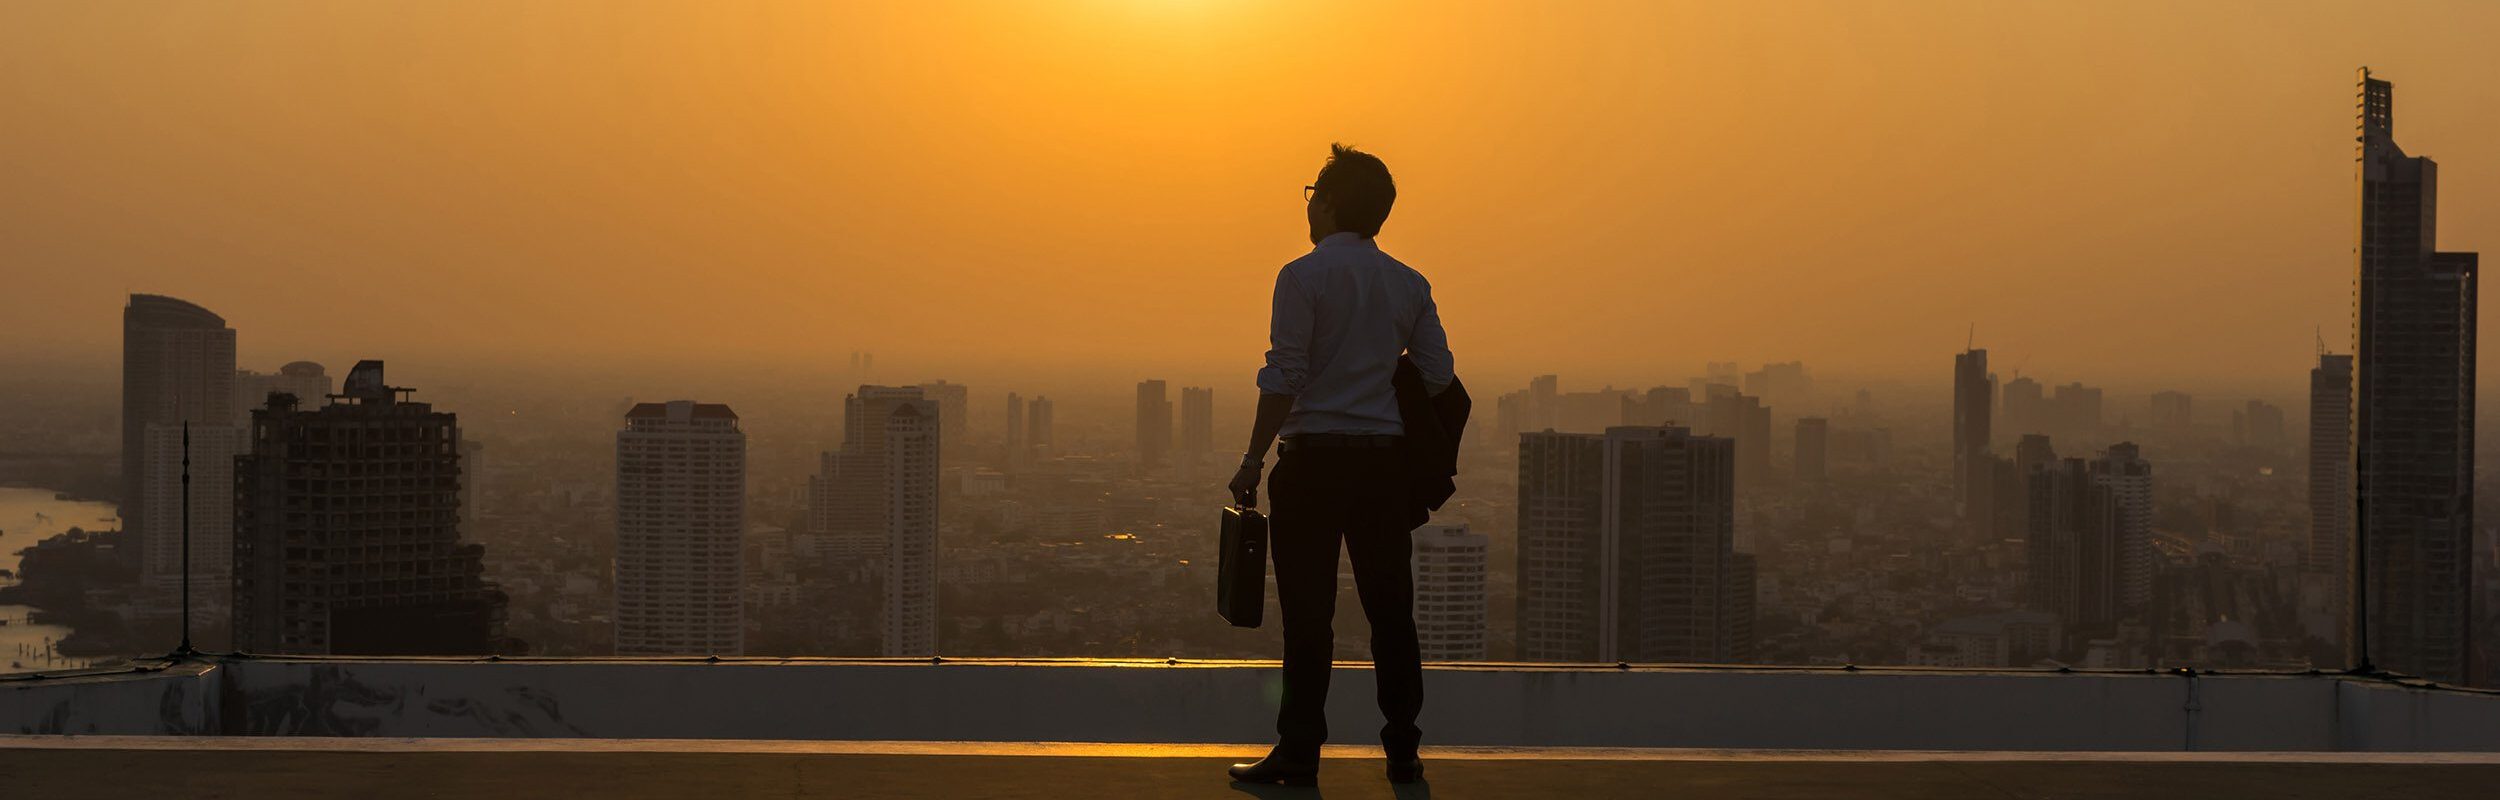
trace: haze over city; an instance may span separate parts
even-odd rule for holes
[[[1505,382],[1544,372],[1617,385],[1675,377],[1700,360],[1808,360],[1827,373],[1933,382],[1932,352],[1958,346],[1973,325],[2004,369],[2118,385],[2296,394],[2315,330],[2348,347],[2351,155],[2349,98],[2327,90],[2367,63],[2429,98],[2406,116],[2405,140],[2445,159],[2443,246],[2488,249],[2500,216],[2500,160],[2466,151],[2500,124],[2500,57],[2484,41],[2500,10],[2476,3],[1772,4],[1606,2],[1563,16],[1534,7],[1112,1],[893,8],[774,2],[720,14],[673,6],[397,6],[18,4],[0,12],[1,241],[8,242],[10,291],[0,294],[0,361],[93,365],[116,341],[108,309],[130,290],[186,296],[248,325],[243,362],[388,356],[414,377],[447,365],[594,378],[618,366],[705,379],[762,372],[797,382],[861,349],[917,379],[1085,383],[1148,371],[1237,386],[1257,364],[1262,283],[1301,246],[1292,220],[1317,147],[1337,139],[1395,156],[1405,196],[1382,241],[1432,272],[1470,373]]]

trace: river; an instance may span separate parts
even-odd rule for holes
[[[0,568],[13,574],[19,569],[20,551],[45,538],[74,527],[105,531],[119,527],[115,506],[109,503],[57,499],[51,490],[0,486]],[[50,645],[71,633],[70,627],[32,624],[28,617],[34,609],[22,605],[0,605],[0,650],[0,673],[81,667],[90,663],[89,659],[61,657],[50,653]],[[16,582],[13,578],[0,578],[0,585]]]

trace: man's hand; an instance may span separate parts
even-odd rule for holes
[[[1257,489],[1261,479],[1262,465],[1257,463],[1245,463],[1230,482],[1229,486],[1236,504],[1244,508],[1255,508],[1257,499]]]

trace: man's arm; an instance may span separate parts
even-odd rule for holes
[[[1262,393],[1259,397],[1250,441],[1246,449],[1242,465],[1230,487],[1237,504],[1247,507],[1256,507],[1256,492],[1264,459],[1291,410],[1296,396]]]
[[[1416,366],[1430,394],[1438,397],[1453,382],[1454,363],[1443,326],[1437,314],[1437,304],[1432,300],[1428,284],[1425,289],[1420,313],[1408,343],[1407,356]]]
[[[1270,341],[1264,365],[1256,377],[1261,392],[1251,436],[1241,467],[1229,486],[1236,503],[1245,507],[1256,506],[1256,491],[1264,460],[1308,378],[1309,348],[1315,322],[1311,299],[1293,279],[1289,267],[1278,274],[1273,296]]]

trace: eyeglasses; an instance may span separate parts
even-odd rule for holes
[[[1316,185],[1306,185],[1304,188],[1304,196],[1306,203],[1311,201],[1314,197],[1316,192]]]

